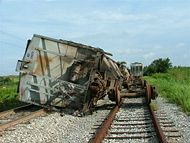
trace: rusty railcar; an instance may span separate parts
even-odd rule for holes
[[[103,51],[102,49],[73,42],[72,41],[60,40],[55,39],[39,35],[34,35],[32,39],[28,41],[25,53],[23,59],[18,61],[17,66],[17,70],[20,74],[19,91],[19,96],[21,101],[38,105],[49,108],[50,107],[59,107],[64,108],[69,107],[78,109],[87,112],[96,105],[97,101],[108,95],[110,100],[115,101],[118,105],[120,101],[120,92],[122,80],[122,74],[119,69],[115,61],[111,59],[108,55],[110,54]]]
[[[145,96],[147,99],[147,103],[150,104],[151,100],[152,99],[156,99],[156,98],[158,95],[156,88],[148,83],[145,79],[144,81],[143,74],[143,64],[138,62],[133,62],[135,63],[131,63],[130,74],[130,81],[129,79],[127,83],[126,83],[127,85],[128,93],[127,93],[124,95],[128,97],[132,97]],[[124,97],[123,95],[122,97]]]
[[[131,63],[130,68],[131,79],[130,83],[131,87],[130,90],[139,89],[137,88],[139,85],[139,88],[143,87],[142,88],[146,85],[145,81],[146,82],[143,78],[143,64],[138,62],[133,62],[135,63]]]
[[[133,62],[135,63],[131,63],[131,67],[130,71],[131,75],[131,81],[129,83],[129,92],[133,94],[128,94],[134,96],[145,95],[147,100],[147,103],[150,104],[152,98],[154,101],[158,95],[156,88],[148,83],[145,79],[144,81],[143,74],[143,64],[138,62]]]

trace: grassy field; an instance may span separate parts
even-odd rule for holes
[[[167,98],[169,101],[170,102],[174,103],[182,107],[182,110],[188,114],[189,116],[190,114],[190,68],[186,67],[182,67],[178,68],[174,68],[170,69],[167,73],[158,73],[151,76],[148,76],[144,78],[150,82],[150,84],[151,84],[156,86],[160,95]]]
[[[19,102],[18,99],[18,95],[17,91],[18,81],[19,80],[17,76],[10,76],[8,77],[0,77],[0,112],[17,106],[22,104],[24,103]]]

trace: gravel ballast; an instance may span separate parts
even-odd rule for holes
[[[7,131],[4,132],[0,137],[0,143],[37,143],[35,142],[42,143],[64,143],[68,142],[73,143],[83,143],[88,142],[91,137],[94,131],[95,130],[91,129],[97,126],[94,126],[101,122],[96,122],[103,119],[109,113],[109,109],[102,109],[102,108],[92,113],[94,114],[83,117],[76,117],[71,115],[65,114],[62,118],[59,113],[53,113],[47,116],[43,117],[41,117],[31,120],[29,124],[21,124],[11,128]],[[159,109],[163,110],[163,111],[168,113],[168,117],[170,117],[172,121],[176,124],[177,128],[182,132],[185,142],[188,143],[190,142],[190,117],[186,116],[183,112],[180,111],[180,108],[173,104],[167,103],[167,101],[160,97],[159,96],[156,102],[158,105]]]
[[[167,115],[174,123],[177,128],[181,133],[183,137],[185,143],[190,143],[190,116],[188,116],[184,113],[182,112],[180,107],[175,105],[175,104],[168,103],[167,100],[159,96],[155,102],[158,106],[158,110],[163,111],[165,113],[167,113]]]

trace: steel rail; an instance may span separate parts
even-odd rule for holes
[[[8,122],[4,124],[0,124],[0,132],[3,131],[8,128],[16,125],[22,123],[24,123],[32,119],[33,118],[43,115],[47,114],[46,113],[44,109],[39,109],[41,110],[38,110],[34,112],[31,113],[31,114],[24,116],[21,117],[12,121]]]
[[[117,112],[118,112],[120,107],[119,106],[115,106],[110,112],[108,116],[101,126],[97,131],[94,137],[90,142],[93,143],[101,143],[106,136],[111,125],[115,117]],[[161,128],[161,127],[157,118],[153,110],[149,104],[149,109],[152,121],[157,135],[161,143],[168,143],[162,129]],[[126,138],[125,136],[123,139]],[[118,134],[120,134],[119,132]]]
[[[152,120],[157,134],[159,138],[161,143],[168,143],[162,129],[156,116],[154,113],[153,109],[149,103],[149,108]]]
[[[110,112],[107,118],[106,119],[103,123],[99,130],[97,131],[94,137],[91,142],[94,143],[101,143],[103,139],[104,139],[107,134],[108,130],[110,127],[116,115],[116,114],[119,110],[121,103],[122,105],[123,99],[120,104],[115,106]]]

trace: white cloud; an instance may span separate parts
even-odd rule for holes
[[[186,44],[182,42],[180,44],[179,42],[176,46],[176,48],[182,48],[186,46]]]
[[[0,0],[1,4],[0,13],[0,25],[5,33],[11,33],[13,36],[9,34],[0,33],[1,40],[0,47],[1,48],[6,46],[6,49],[11,49],[12,53],[6,51],[0,58],[4,57],[7,58],[5,55],[11,56],[16,55],[13,49],[13,44],[19,47],[25,47],[26,40],[19,40],[20,38],[25,39],[31,38],[32,34],[35,33],[40,34],[59,39],[61,38],[79,42],[102,48],[106,51],[113,53],[119,60],[142,61],[140,60],[149,61],[157,57],[164,57],[169,56],[174,59],[174,63],[178,64],[186,62],[188,66],[189,64],[188,60],[183,59],[179,60],[179,56],[189,58],[189,51],[190,43],[188,38],[190,37],[190,13],[189,2],[183,2],[176,0],[172,1],[172,3],[167,0],[164,4],[159,2],[143,0],[140,2],[128,0],[126,1],[121,0],[117,2],[113,1],[105,1],[95,0],[86,2],[82,1],[57,0],[55,3],[54,0],[41,0],[37,1],[31,0]],[[1,46],[3,42],[5,46]]]
[[[159,50],[164,48],[160,45],[156,45],[155,44],[154,49]]]
[[[187,59],[189,59],[190,57],[190,55],[186,54],[184,54],[183,57]]]
[[[118,23],[118,21],[122,22],[120,21],[132,21],[143,20],[150,19],[152,16],[148,14],[127,14],[123,12],[111,11],[95,11],[91,13],[90,16],[91,17],[92,15],[93,19],[99,20],[110,21],[115,22],[113,21],[117,21]]]
[[[151,59],[151,58],[155,57],[156,54],[152,52],[146,54],[145,55],[144,53],[143,58],[147,59]]]

